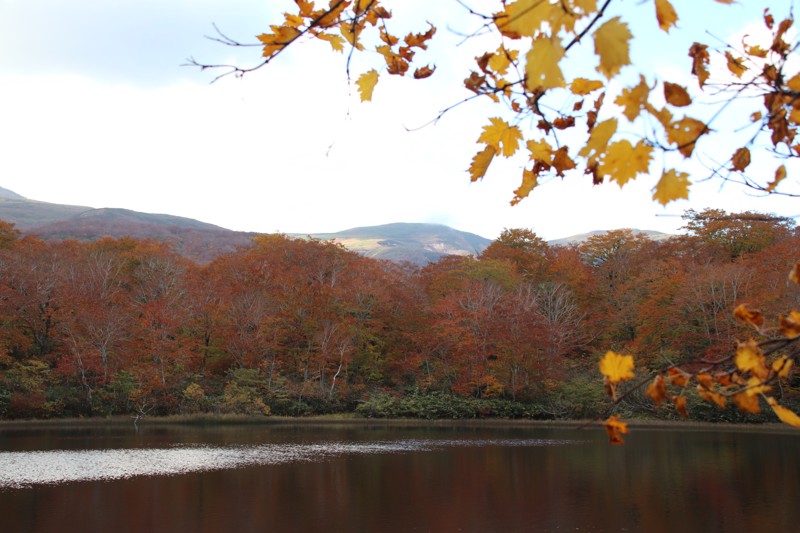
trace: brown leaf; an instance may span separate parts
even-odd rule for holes
[[[749,165],[751,161],[751,157],[749,149],[745,147],[742,147],[737,150],[733,156],[732,159],[733,166],[730,170],[738,171],[742,171]]]
[[[702,88],[709,76],[708,65],[709,65],[710,57],[707,50],[709,48],[705,45],[695,42],[690,48],[689,55],[693,59],[692,74],[697,77],[700,87]]]
[[[789,277],[790,280],[797,284],[800,284],[800,262],[799,262],[794,265],[794,266],[790,272]]]
[[[678,84],[668,82],[664,82],[664,93],[666,101],[670,104],[677,107],[684,107],[691,104],[692,100],[685,88]]]
[[[435,71],[436,67],[425,66],[416,69],[413,75],[414,79],[422,79],[430,77]]]
[[[681,387],[685,387],[689,381],[690,375],[676,367],[668,368],[668,377],[671,385]]]
[[[791,339],[796,338],[800,336],[800,312],[792,310],[786,315],[780,315],[779,320],[780,325],[779,332],[785,337]]]

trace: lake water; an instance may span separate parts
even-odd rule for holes
[[[122,426],[70,428],[0,428],[0,530],[4,533],[43,532],[415,532],[722,532],[800,532],[800,433],[750,433],[721,430],[634,429],[623,446],[609,446],[604,431],[501,426],[313,425],[270,424],[250,426]]]

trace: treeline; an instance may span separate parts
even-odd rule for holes
[[[332,243],[270,235],[255,237],[255,244],[201,265],[191,262],[159,242],[133,239],[49,242],[19,235],[10,224],[0,223],[0,418],[19,418],[126,414],[229,413],[301,415],[354,410],[367,416],[584,418],[597,416],[609,406],[597,368],[598,355],[609,349],[637,355],[637,373],[669,363],[730,356],[736,339],[750,335],[731,315],[736,304],[747,302],[771,316],[800,306],[800,290],[786,278],[800,251],[800,232],[792,221],[751,213],[735,214],[708,210],[685,213],[687,234],[658,242],[627,230],[611,231],[571,247],[552,247],[529,230],[507,230],[479,257],[448,257],[422,268],[367,259]],[[621,408],[626,415],[671,416],[667,410],[657,411],[642,395],[631,394]],[[699,401],[689,400],[694,417],[737,420],[745,416],[735,410],[717,412]],[[795,390],[784,390],[784,403],[791,407]]]

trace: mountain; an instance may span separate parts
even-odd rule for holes
[[[189,218],[163,214],[150,214],[124,209],[64,205],[30,200],[8,189],[0,188],[0,219],[12,223],[25,234],[36,235],[45,240],[75,239],[82,241],[93,241],[106,236],[115,237],[149,238],[169,243],[178,253],[198,262],[207,262],[224,253],[231,252],[242,246],[250,246],[255,233],[238,232]],[[410,262],[423,265],[447,255],[478,255],[491,241],[477,235],[459,231],[444,225],[430,224],[398,223],[379,226],[354,228],[336,233],[320,233],[309,235],[295,235],[339,242],[349,249],[370,257]]]
[[[579,244],[584,242],[593,236],[605,234],[609,230],[598,230],[562,238],[548,241],[548,244],[552,246],[568,246],[574,244]],[[673,236],[673,235],[651,230],[630,229],[634,234],[646,236],[652,240],[658,241],[667,239]]]
[[[399,261],[405,261],[421,265],[436,261],[445,255],[479,255],[492,241],[472,233],[460,231],[445,225],[422,223],[393,223],[383,225],[354,228],[334,233],[321,233],[308,235],[310,237],[322,240],[331,240],[340,243],[349,249],[369,257]]]

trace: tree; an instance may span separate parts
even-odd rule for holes
[[[796,178],[789,185],[786,160],[800,158],[800,144],[794,143],[800,116],[800,73],[790,59],[797,47],[792,15],[778,22],[768,8],[758,22],[764,33],[738,42],[708,44],[708,34],[682,35],[679,20],[702,8],[680,4],[681,15],[670,0],[645,1],[634,5],[617,0],[498,0],[475,9],[459,1],[463,14],[468,14],[473,26],[462,33],[486,48],[453,89],[455,104],[444,111],[473,100],[488,99],[496,104],[476,142],[484,146],[473,158],[469,171],[472,181],[483,179],[495,157],[512,157],[526,146],[527,161],[511,204],[518,203],[545,180],[576,171],[589,175],[595,184],[614,180],[620,187],[641,176],[661,176],[653,188],[653,200],[663,204],[687,196],[692,182],[710,176],[739,184],[764,194],[799,194]],[[410,9],[402,2],[375,0],[332,0],[320,6],[309,0],[295,0],[295,7],[257,37],[263,58],[253,66],[215,65],[189,60],[199,68],[220,70],[219,78],[229,74],[243,75],[268,65],[290,46],[309,40],[327,41],[334,52],[346,53],[349,78],[352,58],[359,53],[373,66],[359,74],[356,82],[362,101],[370,101],[382,76],[390,75],[424,79],[437,73],[424,53],[436,42],[437,28],[429,23],[402,37],[393,31],[392,9],[404,13]],[[661,78],[647,62],[632,64],[631,51],[659,28],[671,41],[688,43],[682,70],[696,82],[692,88]],[[715,12],[705,17],[730,16],[732,0],[716,0]],[[248,46],[221,33],[216,40],[230,46]],[[706,175],[692,175],[698,160],[708,168]],[[751,162],[758,161],[759,172],[751,172]],[[418,20],[428,20],[426,13],[418,13]]]

